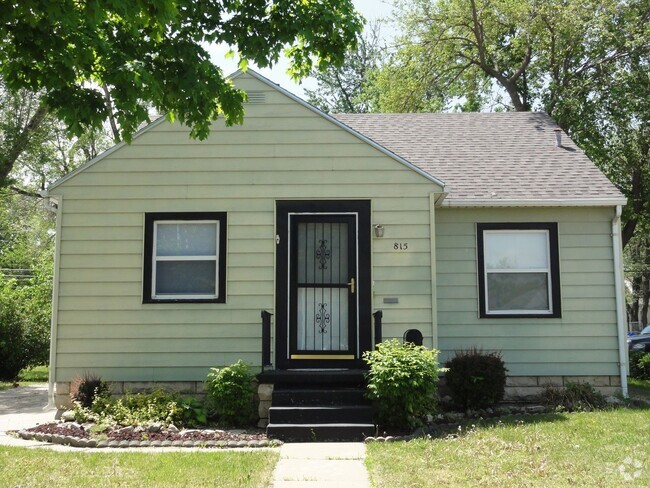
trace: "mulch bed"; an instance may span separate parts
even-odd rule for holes
[[[16,434],[22,438],[54,443],[70,445],[74,447],[249,447],[273,447],[282,443],[274,440],[268,440],[264,431],[258,429],[242,430],[230,430],[196,429],[180,430],[173,428],[161,428],[155,431],[140,427],[124,427],[118,426],[101,429],[91,424],[80,425],[74,422],[57,422],[38,425],[32,428],[20,431]]]
[[[254,432],[250,431],[238,432],[215,430],[191,430],[175,432],[168,431],[156,432],[149,432],[143,429],[117,428],[109,429],[96,433],[103,435],[109,440],[125,440],[129,441],[136,440],[140,441],[145,440],[174,441],[178,440],[205,441],[211,440],[220,441],[259,441],[268,439],[262,431]],[[82,425],[66,423],[50,423],[41,425],[25,430],[36,433],[66,435],[86,439],[94,437],[89,430]]]

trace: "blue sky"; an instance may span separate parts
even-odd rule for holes
[[[300,85],[293,82],[286,73],[287,67],[287,63],[283,58],[277,65],[272,68],[259,69],[253,65],[249,66],[254,69],[274,82],[279,84],[284,88],[301,97],[305,97],[303,87],[314,88],[315,84],[313,80],[308,78],[302,81]],[[353,2],[357,10],[369,21],[375,20],[381,18],[389,18],[392,12],[392,0],[354,0]],[[220,45],[209,48],[213,61],[217,64],[222,67],[225,73],[229,74],[233,72],[237,69],[237,61],[232,59],[226,59],[225,56],[229,49],[226,45]]]

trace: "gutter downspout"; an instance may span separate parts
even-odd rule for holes
[[[56,409],[55,394],[54,388],[56,379],[55,375],[56,371],[56,352],[57,336],[58,314],[59,280],[60,256],[61,234],[61,220],[62,196],[51,196],[43,191],[42,196],[48,199],[49,203],[48,210],[56,214],[55,235],[55,246],[54,265],[53,282],[51,322],[50,354],[48,386],[48,403],[44,410]]]
[[[615,217],[612,221],[612,230],[613,248],[617,318],[617,322],[619,353],[619,363],[621,386],[623,397],[628,398],[628,393],[627,375],[628,371],[628,356],[626,336],[626,320],[623,281],[623,266],[622,251],[621,228],[621,222],[622,206],[617,204]]]

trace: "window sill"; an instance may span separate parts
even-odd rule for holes
[[[488,313],[480,314],[480,318],[537,318],[561,318],[561,313],[526,313],[522,312],[520,313]]]
[[[172,298],[168,299],[152,298],[147,299],[143,299],[143,304],[148,304],[181,303],[224,303],[226,302],[225,298],[198,298],[194,299],[190,298]]]

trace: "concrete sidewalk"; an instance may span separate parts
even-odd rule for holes
[[[364,464],[366,451],[364,443],[295,443],[282,445],[280,451],[280,459],[274,471],[272,484],[273,488],[297,487],[333,487],[344,487],[365,488],[370,486],[368,474]]]
[[[48,410],[43,410],[47,403],[48,388],[47,384],[34,385],[12,388],[0,391],[0,444],[26,446],[42,444],[15,438],[7,435],[6,432],[12,430],[18,430],[33,427],[39,424],[55,421],[56,409]]]

